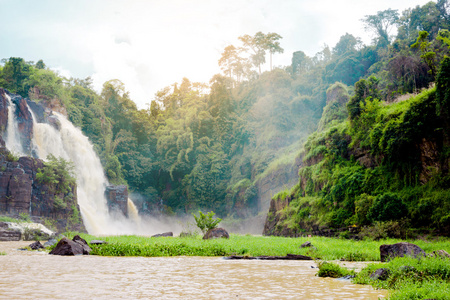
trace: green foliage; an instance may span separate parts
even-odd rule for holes
[[[19,213],[19,220],[23,222],[31,222],[31,218],[29,214],[27,213]]]
[[[427,257],[419,259],[415,259],[410,257],[401,257],[393,260],[386,264],[370,264],[361,271],[354,280],[355,283],[364,284],[370,284],[377,288],[390,289],[392,292],[390,299],[449,299],[446,291],[450,288],[448,282],[450,278],[450,262],[448,258],[432,257]],[[370,275],[378,268],[387,268],[390,274],[386,280],[374,280],[370,279]]]
[[[199,217],[194,214],[193,215],[197,226],[202,232],[204,234],[211,229],[212,229],[216,228],[218,224],[223,220],[219,218],[213,219],[215,213],[211,211],[209,213],[205,214],[200,211],[199,212]]]
[[[375,221],[386,221],[397,220],[401,218],[407,214],[407,208],[400,197],[398,195],[391,193],[387,193],[377,196],[375,199],[367,214],[367,217]]]
[[[17,162],[19,160],[19,156],[18,155],[11,152],[8,152],[6,156],[6,160],[10,162]]]
[[[323,277],[340,278],[349,275],[355,275],[355,273],[353,270],[351,271],[337,264],[336,263],[323,261],[323,262],[318,263],[318,266],[319,270],[316,276]]]
[[[74,186],[76,179],[74,173],[74,166],[72,162],[67,161],[61,157],[57,158],[50,154],[47,158],[47,162],[44,163],[44,168],[38,169],[38,173],[36,173],[36,179],[40,184],[44,184],[49,186],[50,190],[56,193],[60,193],[67,194],[71,192],[72,186]]]

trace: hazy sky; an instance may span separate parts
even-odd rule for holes
[[[206,82],[220,70],[217,62],[224,48],[230,44],[238,45],[237,37],[246,34],[253,35],[257,32],[276,32],[282,36],[281,44],[285,52],[274,56],[274,65],[289,65],[294,51],[301,50],[312,56],[327,44],[332,48],[346,32],[362,38],[367,45],[372,37],[364,31],[360,19],[366,15],[390,8],[402,11],[407,8],[426,4],[427,0],[148,0],[0,0],[0,58],[23,57],[27,62],[43,59],[47,66],[60,71],[61,75],[82,78],[90,76],[94,79],[94,85],[98,92],[105,81],[112,79],[121,80],[135,102],[143,109],[153,98],[157,91],[186,77],[193,81]]]

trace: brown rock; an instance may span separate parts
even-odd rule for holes
[[[35,242],[29,245],[29,247],[33,250],[44,249],[44,246],[38,241]]]
[[[214,228],[209,230],[208,231],[203,237],[203,239],[224,238],[229,238],[229,234],[228,233],[225,229],[221,228]]]
[[[417,245],[405,242],[400,242],[402,243],[398,243],[390,245],[380,245],[380,252],[381,262],[386,262],[393,258],[398,257],[411,256],[415,258],[422,256],[426,256],[426,253],[419,247]]]
[[[71,240],[65,237],[60,240],[56,246],[49,254],[56,255],[60,255],[64,256],[69,255],[69,256],[74,255],[88,255],[91,250],[86,241],[78,236],[75,236],[73,240]]]

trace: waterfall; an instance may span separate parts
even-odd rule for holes
[[[37,154],[40,158],[45,160],[48,154],[52,154],[56,157],[60,157],[73,162],[77,179],[77,198],[83,220],[86,228],[90,234],[98,235],[103,234],[108,234],[131,233],[135,232],[136,221],[128,220],[125,217],[116,215],[110,215],[107,206],[107,201],[104,194],[105,188],[108,184],[100,161],[87,137],[77,128],[61,114],[53,112],[59,123],[60,130],[55,129],[52,125],[45,123],[37,123],[33,113],[33,145]],[[131,207],[131,216],[135,219],[140,217],[137,214],[137,210],[130,199],[128,206]]]
[[[5,96],[9,104],[8,109],[8,120],[6,130],[5,144],[8,149],[15,154],[23,155],[24,153],[20,138],[20,133],[18,127],[17,119],[15,114],[16,108],[9,95],[5,93]]]
[[[39,158],[45,161],[49,154],[73,162],[75,175],[77,179],[77,199],[84,225],[89,233],[95,235],[140,234],[147,235],[156,233],[165,230],[167,224],[147,218],[142,220],[134,203],[129,198],[127,204],[129,219],[122,214],[108,211],[105,189],[108,184],[100,161],[87,137],[64,116],[54,111],[50,117],[54,119],[51,125],[47,123],[38,123],[35,115],[32,110],[28,108],[32,116],[33,126],[32,152]],[[8,112],[8,122],[5,134],[5,142],[8,149],[23,155],[24,151],[21,142],[17,119],[15,115],[16,106],[11,100],[10,96],[5,95],[9,103]]]

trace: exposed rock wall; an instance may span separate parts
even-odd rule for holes
[[[36,179],[36,175],[44,166],[43,161],[39,159],[30,157],[21,157],[17,160],[12,156],[7,148],[1,136],[0,137],[0,214],[16,217],[21,214],[26,214],[35,220],[42,221],[46,219],[52,219],[56,221],[56,226],[58,230],[74,229],[80,230],[84,230],[82,223],[76,196],[76,184],[70,186],[70,191],[63,193],[55,192],[51,186],[41,183]],[[16,106],[16,115],[19,125],[19,130],[21,134],[22,143],[27,153],[31,153],[31,148],[33,129],[33,122],[31,114],[28,109],[26,100],[17,95],[13,95],[4,89],[0,89],[0,125],[4,132],[8,119],[8,107],[5,94],[10,95],[12,101]]]
[[[123,213],[124,216],[128,216],[128,190],[126,185],[121,185],[117,186],[111,185],[106,187],[105,191],[105,195],[107,200],[108,209],[112,212],[118,212]]]

